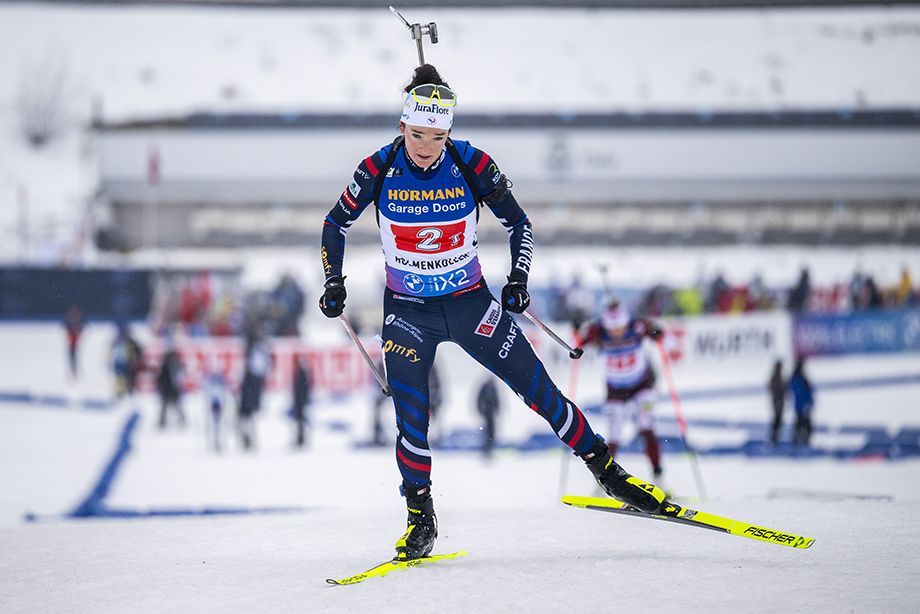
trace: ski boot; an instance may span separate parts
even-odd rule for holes
[[[638,479],[627,472],[611,458],[607,443],[600,437],[595,444],[582,458],[598,483],[608,495],[648,513],[656,513],[662,508],[672,504],[666,501],[664,492],[656,486]]]
[[[400,490],[405,497],[408,511],[407,528],[405,532],[397,541],[395,546],[397,554],[395,558],[399,560],[405,560],[421,558],[429,555],[433,548],[437,535],[437,522],[430,490],[430,484],[421,487],[415,486],[408,488],[402,486]]]

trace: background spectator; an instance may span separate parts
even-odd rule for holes
[[[214,451],[220,453],[222,449],[223,419],[224,408],[227,395],[227,382],[223,366],[217,356],[211,356],[207,364],[205,378],[205,394],[207,402],[208,424],[207,428],[209,444],[213,447]]]
[[[794,441],[796,445],[808,446],[812,429],[812,415],[814,404],[813,388],[810,381],[804,371],[805,357],[799,357],[796,362],[795,367],[789,381],[789,388],[793,395],[796,418]]]
[[[185,426],[186,421],[181,402],[182,390],[182,361],[173,341],[169,340],[166,351],[163,357],[157,377],[157,389],[160,399],[160,413],[158,425],[160,429],[165,429],[167,422],[167,413],[170,406],[175,409],[180,426]]]
[[[241,386],[239,406],[239,432],[243,449],[249,449],[255,445],[254,415],[260,410],[264,382],[271,366],[271,356],[268,344],[259,326],[255,325],[246,340],[244,354],[244,373]]]
[[[118,324],[116,336],[111,345],[111,363],[115,380],[115,397],[120,398],[133,395],[136,388],[137,378],[143,367],[143,351],[140,345],[131,335],[129,326],[125,323]]]
[[[495,377],[488,376],[482,384],[477,394],[477,411],[483,419],[483,445],[482,450],[484,455],[487,459],[491,458],[496,437],[496,419],[497,415],[500,410],[500,402],[498,390],[495,381]]]
[[[305,446],[306,442],[305,428],[309,423],[307,409],[311,401],[312,383],[306,358],[302,356],[297,356],[294,362],[293,385],[293,415],[296,425],[295,446],[301,448]]]
[[[804,311],[808,305],[811,289],[810,274],[808,268],[802,268],[799,279],[795,287],[790,294],[788,304],[788,309],[794,313],[798,313]]]
[[[777,444],[782,421],[787,391],[787,386],[784,380],[782,370],[783,364],[781,360],[776,360],[768,385],[771,397],[773,414],[770,436],[771,442],[775,445]]]
[[[305,295],[301,288],[290,274],[284,274],[278,285],[273,291],[271,296],[274,302],[276,325],[275,330],[277,335],[284,336],[299,336],[299,323],[304,311]]]
[[[79,374],[78,348],[80,339],[84,326],[81,310],[75,305],[71,305],[68,310],[65,316],[65,326],[67,338],[67,350],[68,364],[71,377],[76,380]]]

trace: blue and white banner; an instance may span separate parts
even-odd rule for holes
[[[793,343],[796,354],[813,355],[827,355],[857,353],[902,352],[920,351],[920,308],[895,311],[875,311],[846,314],[811,314],[795,316],[793,326]]]

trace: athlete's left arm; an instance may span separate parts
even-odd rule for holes
[[[511,271],[509,278],[526,283],[529,275],[533,256],[534,242],[531,223],[511,192],[511,183],[488,154],[467,144],[467,151],[463,152],[469,166],[473,171],[474,178],[478,183],[478,191],[483,201],[508,231],[511,254]]]
[[[663,329],[660,324],[645,318],[637,318],[632,322],[633,330],[641,337],[648,337],[655,341],[661,339],[664,333]]]

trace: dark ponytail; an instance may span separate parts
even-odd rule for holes
[[[408,93],[416,86],[424,84],[429,84],[442,85],[449,88],[449,84],[445,82],[433,65],[429,64],[425,64],[416,68],[411,82],[405,87],[404,91]]]

